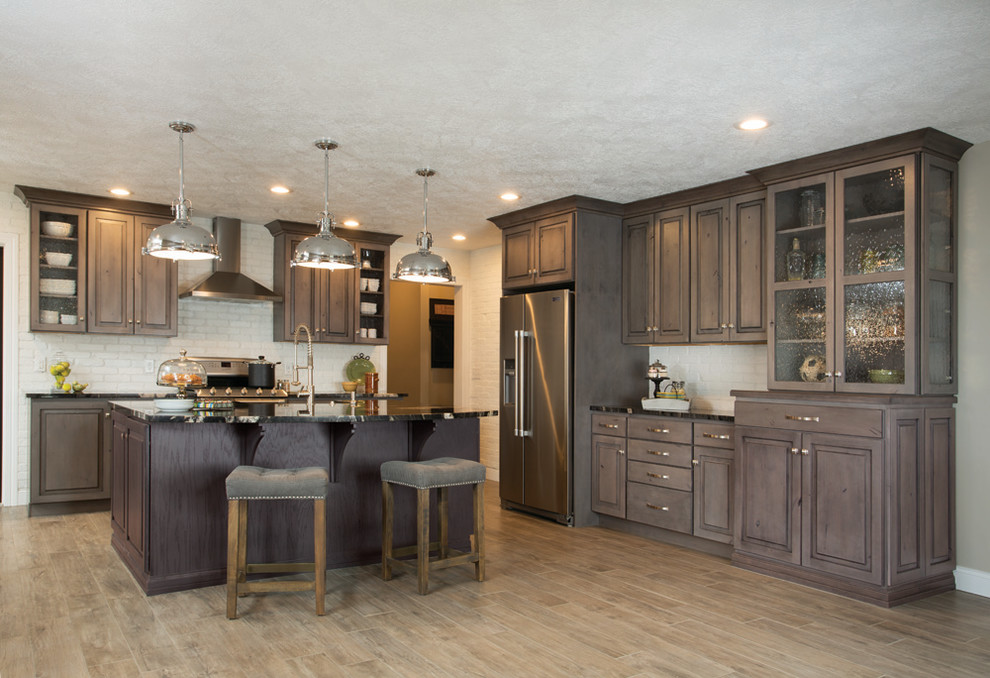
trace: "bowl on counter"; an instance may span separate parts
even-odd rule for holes
[[[895,384],[904,384],[904,370],[876,369],[872,369],[867,372],[870,383]]]
[[[72,235],[73,229],[73,224],[67,222],[53,221],[43,221],[41,224],[41,232],[45,235],[60,237],[67,237]]]
[[[52,252],[46,252],[44,256],[45,260],[49,265],[62,267],[66,267],[70,265],[73,256],[72,253]]]
[[[167,412],[182,412],[191,410],[196,400],[192,399],[158,398],[153,401],[156,408]]]
[[[355,392],[360,382],[359,380],[355,380],[351,381],[342,381],[341,384],[342,387],[345,392]]]

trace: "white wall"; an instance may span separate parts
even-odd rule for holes
[[[987,519],[990,514],[990,493],[986,490],[990,475],[990,456],[985,408],[990,399],[990,351],[987,347],[990,327],[990,195],[990,142],[984,142],[969,149],[960,161],[958,306],[959,316],[959,389],[956,434],[957,532],[958,552],[957,587],[990,597],[990,535],[987,528]]]
[[[472,303],[469,317],[472,330],[472,361],[469,367],[472,397],[469,404],[472,408],[498,410],[500,377],[499,362],[499,345],[502,248],[497,246],[471,251],[470,264],[472,279]],[[499,477],[499,423],[497,417],[481,418],[481,460],[488,468],[488,478],[497,481]]]
[[[268,302],[246,303],[189,298],[179,300],[179,328],[177,337],[128,337],[29,332],[29,211],[8,187],[0,187],[0,235],[18,240],[17,265],[18,297],[9,299],[5,288],[4,307],[17,306],[17,331],[4,337],[15,341],[17,374],[5,372],[5,380],[15,378],[13,402],[17,436],[12,449],[4,442],[4,505],[27,504],[29,495],[29,402],[24,394],[50,391],[53,380],[49,373],[34,368],[58,351],[73,361],[73,379],[90,384],[87,392],[165,392],[154,383],[155,375],[146,372],[146,361],[152,361],[156,370],[160,361],[178,356],[179,349],[185,348],[190,355],[264,356],[269,360],[282,362],[277,375],[282,378],[293,362],[293,343],[272,341],[272,304]],[[314,345],[316,389],[338,391],[345,364],[359,351],[369,355],[382,374],[382,390],[387,388],[387,352],[385,346],[351,345]],[[273,238],[262,225],[243,223],[241,272],[271,288],[273,273]],[[462,318],[471,311],[471,254],[437,248],[450,262],[456,276],[458,292],[455,298]],[[205,277],[212,270],[209,262],[183,262],[179,264],[181,290]],[[455,403],[473,403],[471,369],[464,369],[463,384],[455,386]],[[473,363],[471,340],[459,341],[457,360],[464,367]],[[391,255],[393,264],[416,245],[394,244]],[[209,219],[194,217],[193,222],[211,229]],[[10,487],[10,477],[16,478],[16,488]]]

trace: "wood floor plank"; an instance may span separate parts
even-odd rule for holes
[[[16,636],[10,635],[0,638],[0,675],[4,678],[29,678],[36,675],[32,647],[32,640],[30,634],[22,634]]]

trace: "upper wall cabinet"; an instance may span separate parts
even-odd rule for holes
[[[623,222],[623,342],[631,344],[656,344],[754,342],[766,340],[765,282],[763,272],[765,194],[758,181],[749,176],[626,205],[628,216]]]
[[[753,172],[768,182],[768,271],[771,305],[768,381],[769,388],[870,393],[953,393],[956,389],[955,312],[956,304],[955,231],[956,161],[969,144],[930,129],[920,131]]]
[[[265,225],[274,237],[274,291],[284,299],[273,304],[273,332],[275,341],[291,341],[298,323],[305,323],[313,333],[313,342],[325,343],[388,344],[388,336],[390,260],[389,246],[401,236],[367,231],[337,231],[336,235],[350,242],[358,255],[359,266],[355,269],[333,271],[291,266],[291,258],[297,244],[317,232],[316,225],[278,220]]]
[[[516,225],[503,230],[503,289],[514,289],[543,286],[573,282],[573,241],[574,221],[573,214],[562,214]]]
[[[17,186],[14,191],[31,209],[31,289],[30,328],[35,331],[175,336],[177,332],[178,267],[175,262],[141,255],[141,248],[152,229],[171,220],[169,206]]]

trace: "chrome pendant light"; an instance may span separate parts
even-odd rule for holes
[[[329,139],[319,139],[313,144],[325,152],[325,205],[319,221],[319,231],[317,235],[306,238],[297,245],[290,265],[312,268],[335,269],[351,269],[357,265],[357,259],[353,245],[333,235],[334,217],[329,211],[329,151],[337,148],[339,144]]]
[[[169,127],[179,133],[180,162],[179,167],[179,197],[171,205],[176,218],[170,223],[155,228],[150,234],[142,251],[145,255],[174,260],[195,260],[220,259],[220,253],[214,236],[206,230],[192,224],[188,217],[190,209],[190,203],[184,196],[183,157],[183,134],[192,132],[196,129],[192,124],[179,121],[169,122]]]
[[[434,170],[427,168],[417,170],[416,174],[423,177],[424,186],[423,230],[417,237],[418,251],[404,256],[398,262],[394,276],[395,279],[424,283],[454,282],[455,280],[448,262],[438,254],[431,252],[432,236],[428,230],[428,178],[437,174]]]

